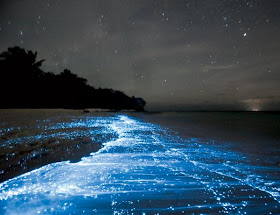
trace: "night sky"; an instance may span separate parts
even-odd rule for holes
[[[17,45],[29,50],[38,51],[38,60],[45,59],[43,70],[58,73],[67,68],[82,77],[88,79],[89,84],[95,87],[110,88],[122,91],[130,96],[143,97],[147,102],[147,110],[280,110],[280,0],[260,0],[256,1],[240,0],[172,0],[166,1],[150,0],[144,1],[122,0],[78,0],[29,0],[0,0],[0,52],[6,51],[8,47]]]

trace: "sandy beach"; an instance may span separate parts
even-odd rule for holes
[[[266,147],[259,145],[263,150],[262,154],[247,149],[248,143],[221,142],[212,138],[189,136],[192,132],[188,129],[183,136],[180,130],[176,130],[176,126],[182,129],[190,128],[187,123],[185,127],[179,122],[178,118],[186,120],[194,116],[189,115],[159,114],[155,115],[134,113],[113,112],[90,112],[86,114],[81,111],[63,110],[7,110],[1,112],[2,116],[1,129],[1,146],[6,152],[7,161],[2,157],[2,175],[6,177],[0,185],[0,214],[7,214],[121,214],[254,214],[279,214],[280,200],[279,179],[279,157],[276,150],[280,147],[272,142],[267,142]],[[240,115],[228,116],[233,122]],[[259,120],[265,121],[272,119],[268,116]],[[23,159],[27,162],[15,164]],[[195,116],[197,120],[206,117],[202,115],[201,118]],[[239,150],[242,143],[244,150]],[[225,130],[225,136],[230,137]]]
[[[0,182],[1,182],[50,163],[65,161],[78,162],[83,156],[89,156],[90,153],[98,151],[101,147],[103,142],[117,138],[114,133],[102,132],[102,127],[89,127],[84,119],[86,115],[82,110],[67,110],[63,109],[59,110],[50,109],[34,110],[29,109],[23,110],[16,109],[12,110],[0,110],[1,126],[1,133],[0,140],[1,144],[0,159],[1,167]],[[112,115],[104,111],[101,115],[98,109],[91,109],[91,116],[97,115],[101,116]],[[77,123],[73,122],[74,118],[81,120]],[[96,129],[94,135],[90,134]]]

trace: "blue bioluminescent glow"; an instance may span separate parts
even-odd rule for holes
[[[87,118],[82,120],[77,118],[68,123],[57,123],[47,128],[52,130],[85,127],[90,129],[78,134],[92,136],[104,131],[117,134],[117,138],[104,143],[102,148],[96,152],[76,163],[64,162],[52,163],[4,182],[0,184],[0,214],[7,214],[110,214],[159,214],[166,213],[186,214],[193,213],[197,214],[206,213],[236,214],[257,213],[266,214],[270,213],[275,214],[279,213],[280,201],[280,168],[255,164],[253,159],[243,154],[226,150],[219,146],[201,144],[199,140],[193,139],[186,140],[159,126],[141,121],[125,115],[118,115],[111,117]],[[76,137],[76,132],[68,134]],[[43,135],[37,138],[46,138]]]

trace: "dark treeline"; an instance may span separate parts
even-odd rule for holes
[[[0,108],[102,108],[118,110],[125,109],[134,109],[142,112],[146,103],[142,98],[129,97],[122,92],[109,89],[97,89],[87,84],[87,80],[78,76],[70,71],[66,69],[58,75],[50,72],[44,72],[40,68],[44,60],[37,61],[37,52],[27,51],[19,47],[13,47],[0,54],[0,83],[1,97]]]

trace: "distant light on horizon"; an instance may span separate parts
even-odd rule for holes
[[[40,69],[58,74],[66,68],[79,76],[88,80],[88,84],[97,88],[110,88],[121,91],[130,96],[142,97],[151,108],[158,110],[186,110],[189,105],[195,110],[250,110],[255,109],[254,105],[244,104],[242,100],[258,98],[262,100],[261,110],[279,110],[280,104],[279,89],[279,74],[280,18],[279,7],[276,1],[244,1],[240,0],[232,1],[201,1],[191,0],[165,1],[160,0],[155,2],[147,0],[137,1],[126,4],[119,0],[100,1],[96,0],[85,0],[80,4],[76,5],[75,1],[60,0],[58,5],[55,1],[4,1],[0,27],[1,51],[5,51],[8,47],[21,46],[27,50],[38,51],[38,58],[45,59]]]
[[[251,111],[257,112],[261,110],[261,106],[260,103],[252,103],[250,106]]]
[[[256,111],[261,111],[262,109],[263,101],[261,99],[255,98],[256,99],[251,99],[243,100],[243,104],[244,102],[245,104],[248,108],[248,110],[258,112]]]

